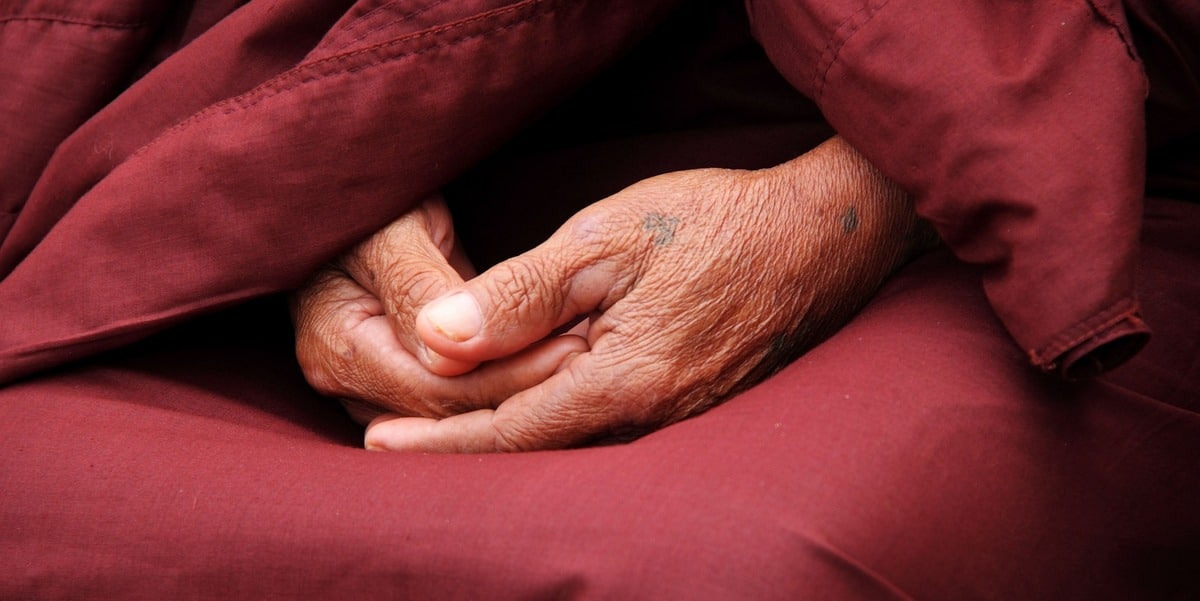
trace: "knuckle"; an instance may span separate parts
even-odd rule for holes
[[[308,361],[300,360],[300,367],[307,382],[315,391],[324,396],[340,396],[344,391],[334,371],[329,369],[327,364],[322,360]]]
[[[493,446],[496,452],[507,453],[523,452],[523,447],[518,443],[517,438],[513,433],[498,429],[494,433]]]
[[[601,204],[592,206],[580,212],[566,223],[563,230],[563,238],[559,252],[576,262],[591,263],[618,255],[634,247],[634,238],[640,234],[640,227],[629,207],[615,207]]]
[[[338,312],[330,310],[305,321],[304,327],[298,327],[295,346],[297,361],[305,378],[314,389],[325,396],[336,396],[345,394],[352,388],[347,384],[355,380],[360,362],[360,353],[350,324],[342,324]]]
[[[446,381],[440,377],[423,374],[414,378],[402,378],[389,380],[389,404],[395,412],[405,415],[440,419],[467,412],[478,408],[455,393],[455,389],[447,387]]]
[[[585,405],[592,413],[589,418],[616,428],[641,430],[654,428],[664,422],[664,412],[672,405],[679,384],[691,377],[688,372],[673,373],[671,360],[648,343],[630,342],[598,359],[595,371],[586,379],[575,383],[576,389],[591,392],[591,402]]]
[[[292,320],[297,328],[311,328],[312,324],[317,321],[322,314],[328,312],[331,299],[336,298],[336,286],[340,278],[345,278],[344,274],[336,270],[327,268],[318,272],[293,293],[289,299],[289,312]]]
[[[448,287],[441,274],[414,260],[394,261],[384,273],[384,293],[387,312],[400,318],[405,323],[411,323],[422,306],[444,291]]]
[[[397,295],[409,301],[409,306],[423,304],[445,291],[448,286],[441,272],[414,261],[399,266],[388,274],[396,284],[396,291]]]
[[[327,343],[312,343],[311,339],[302,347],[298,346],[297,357],[303,375],[313,389],[324,396],[337,396],[345,393],[347,389],[343,382],[353,377],[351,372],[354,352],[353,343],[337,342],[341,337],[335,336],[333,340],[326,339]]]
[[[507,300],[511,299],[522,300],[532,292],[536,292],[535,288],[541,284],[537,275],[540,270],[532,264],[532,259],[525,258],[521,260],[514,260],[502,264],[501,268],[496,271],[492,280],[494,292]]]
[[[497,301],[496,305],[514,317],[505,321],[519,327],[529,323],[540,315],[556,317],[562,312],[564,302],[562,289],[544,275],[548,272],[539,261],[525,258],[504,263],[493,273],[490,292]]]
[[[605,206],[595,205],[585,209],[568,221],[564,229],[566,237],[572,245],[588,246],[602,243],[612,237],[615,228],[613,223],[619,218],[615,210]]]
[[[493,447],[497,452],[510,453],[526,452],[539,448],[534,443],[535,439],[530,434],[529,429],[512,420],[493,422]]]

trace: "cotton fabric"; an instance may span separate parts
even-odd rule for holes
[[[0,598],[245,599],[415,598],[964,599],[1183,599],[1200,596],[1200,383],[1200,246],[1197,9],[1187,2],[1070,3],[932,3],[834,1],[725,3],[201,1],[170,9],[148,2],[30,2],[0,2],[0,108],[0,192],[7,232],[0,257]],[[578,207],[657,172],[703,166],[761,168],[795,157],[837,130],[911,192],[948,244],[902,269],[847,327],[771,379],[708,412],[625,445],[509,456],[439,456],[371,453],[334,401],[314,395],[295,366],[282,295],[319,265],[435,189],[446,193],[468,250],[481,265],[520,252]],[[1110,327],[1094,326],[1093,316],[1129,301]]]

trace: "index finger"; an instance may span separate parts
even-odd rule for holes
[[[442,453],[479,453],[545,450],[576,446],[610,433],[627,422],[618,408],[625,405],[610,397],[608,387],[589,385],[587,381],[597,371],[592,353],[582,353],[574,358],[568,367],[538,385],[512,396],[494,409],[484,409],[440,419],[402,418],[375,420],[366,431],[365,444],[368,449],[379,450]]]
[[[463,278],[473,275],[469,262],[455,240],[448,210],[441,201],[426,201],[352,249],[341,258],[340,265],[349,276],[381,301],[397,338],[408,352],[421,359],[426,368],[439,375],[449,376],[458,375],[474,369],[478,362],[450,359],[429,351],[415,333],[413,327],[418,310],[431,300],[464,282]]]

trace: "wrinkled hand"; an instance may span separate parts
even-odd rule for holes
[[[547,379],[570,353],[587,349],[583,340],[573,336],[559,336],[475,369],[481,361],[449,359],[427,349],[413,330],[417,312],[431,300],[462,284],[474,272],[456,241],[449,212],[440,200],[431,198],[344,255],[339,261],[317,273],[292,299],[291,312],[296,331],[296,356],[309,383],[320,393],[340,399],[355,421],[364,424],[382,414],[433,417],[444,417],[484,407],[494,407],[508,397]]]
[[[582,316],[590,316],[587,351],[571,357],[565,368],[492,407],[438,419],[406,418],[377,420],[367,429],[368,448],[444,452],[516,451],[572,446],[615,435],[642,433],[691,416],[766,377],[842,325],[906,256],[913,243],[916,220],[908,199],[838,137],[808,154],[775,168],[755,172],[707,169],[674,173],[645,180],[578,213],[542,245],[491,269],[424,307],[416,317],[416,333],[428,348],[449,360],[466,364],[511,356]]]

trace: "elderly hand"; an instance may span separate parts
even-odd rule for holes
[[[574,320],[589,316],[588,349],[573,356],[563,369],[496,406],[441,418],[380,418],[367,429],[368,448],[436,452],[518,451],[573,446],[616,435],[639,434],[693,415],[766,377],[842,324],[908,255],[917,221],[907,198],[838,137],[804,156],[780,166],[756,172],[707,169],[674,173],[646,180],[579,212],[541,246],[496,266],[425,306],[416,317],[416,333],[426,346],[445,360],[467,364],[506,357],[523,351]]]
[[[318,392],[340,399],[355,421],[365,424],[381,414],[432,417],[442,417],[498,404],[503,400],[548,378],[570,353],[586,350],[586,342],[575,336],[556,337],[475,369],[480,361],[448,359],[428,350],[414,332],[415,316],[424,304],[459,285],[474,273],[455,239],[449,212],[439,198],[426,201],[346,254],[334,265],[320,271],[292,299],[292,316],[296,331],[296,354],[307,380]]]

